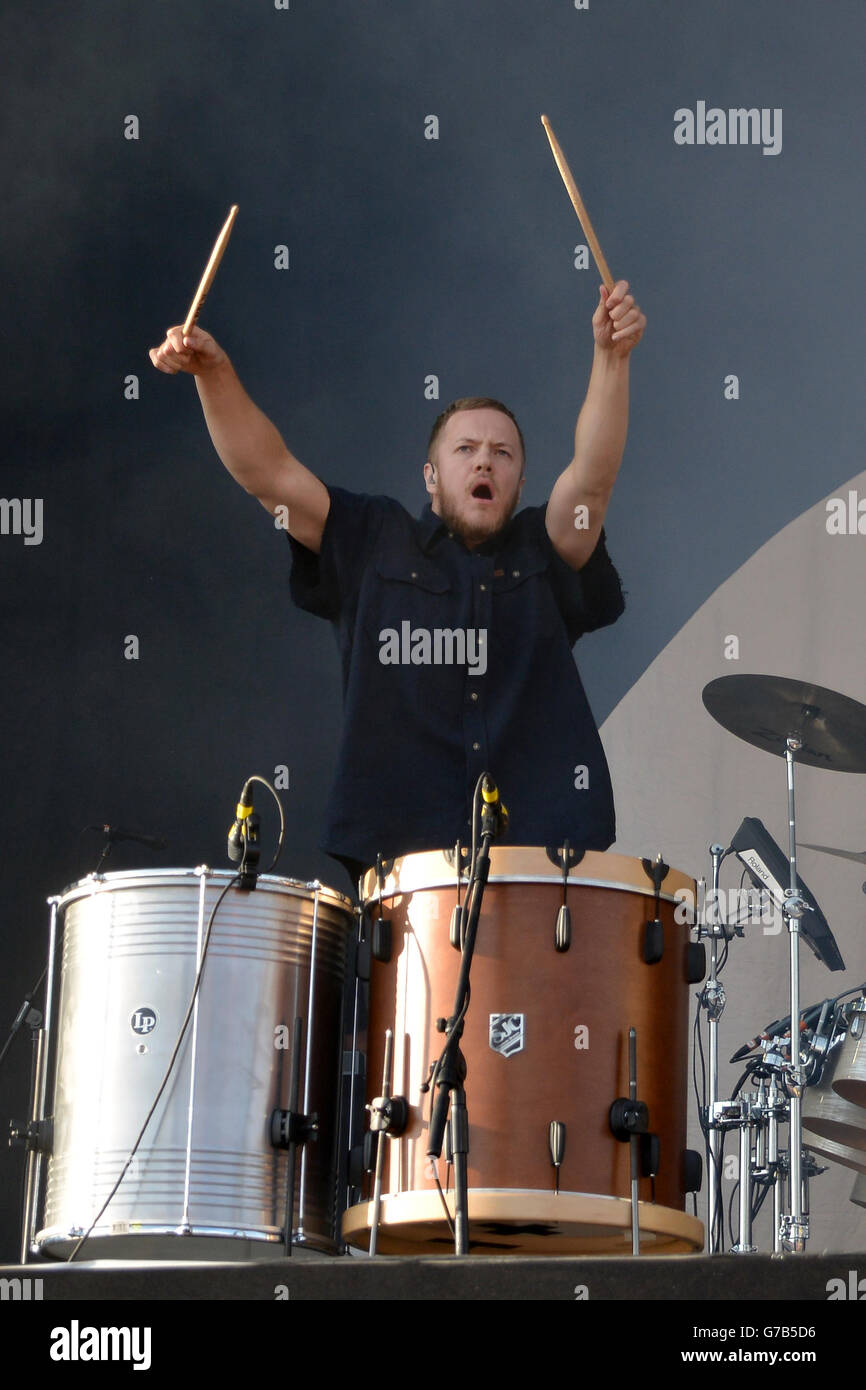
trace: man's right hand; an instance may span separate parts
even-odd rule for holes
[[[193,375],[211,438],[220,459],[236,481],[259,501],[295,539],[315,553],[319,553],[331,498],[324,484],[291,453],[276,428],[247,395],[226,353],[211,336],[196,325],[185,337],[181,325],[169,328],[163,343],[148,353],[155,368],[170,376],[182,372]]]
[[[166,338],[159,347],[150,349],[149,354],[151,362],[159,371],[172,375],[182,372],[200,376],[228,361],[227,355],[214,338],[195,325],[184,338],[182,324],[167,329]]]

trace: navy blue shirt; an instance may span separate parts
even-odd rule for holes
[[[344,724],[323,842],[326,851],[354,867],[374,865],[378,852],[385,858],[468,842],[473,789],[482,771],[491,773],[511,814],[507,843],[554,846],[567,838],[573,846],[604,851],[615,838],[613,798],[606,759],[570,648],[583,633],[614,622],[624,609],[621,586],[602,537],[588,563],[578,573],[560,559],[546,534],[545,507],[523,509],[494,539],[470,551],[427,506],[416,520],[396,500],[329,488],[331,502],[319,556],[292,539],[291,597],[301,608],[333,622],[343,663]]]

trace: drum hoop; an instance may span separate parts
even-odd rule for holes
[[[633,893],[655,899],[654,891],[650,885],[644,890],[631,883],[599,878],[580,878],[568,877],[567,884],[568,888],[593,887]],[[486,887],[511,883],[561,887],[562,878],[554,873],[549,877],[526,875],[490,875],[487,880]],[[427,882],[408,888],[397,886],[389,889],[387,882],[382,894],[383,901],[413,892],[424,891],[438,891],[457,888],[455,877],[437,882]],[[661,892],[658,899],[676,905],[681,901],[669,893]],[[378,902],[379,895],[377,890],[366,899],[367,903]],[[461,877],[461,888],[466,889],[468,880]]]
[[[69,903],[119,889],[163,886],[172,887],[182,882],[204,878],[216,887],[224,886],[238,874],[232,869],[203,867],[199,869],[174,868],[115,871],[104,874],[91,874],[67,886],[60,895],[47,901],[57,903],[59,911],[64,911]],[[316,894],[330,905],[343,909],[350,914],[354,914],[354,906],[350,898],[316,880],[306,882],[274,875],[258,875],[256,889],[313,899]],[[160,880],[167,880],[162,886]]]
[[[655,901],[655,890],[639,858],[610,851],[587,851],[578,865],[573,866],[564,881],[561,869],[546,859],[545,849],[535,846],[493,846],[488,884],[514,883],[576,887],[584,886],[633,893]],[[415,892],[457,890],[458,875],[442,850],[416,852],[393,860],[380,891],[375,869],[370,869],[362,876],[362,892],[364,905]],[[670,868],[659,896],[661,900],[675,904],[682,900],[676,895],[686,893],[689,906],[695,908],[696,881],[678,869]],[[458,878],[462,889],[468,882],[464,865]],[[508,872],[508,863],[514,864],[515,872]]]

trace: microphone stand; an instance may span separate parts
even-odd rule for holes
[[[467,1070],[465,1057],[460,1046],[469,999],[469,979],[484,888],[488,878],[490,845],[498,830],[499,812],[485,803],[482,811],[481,844],[475,857],[472,876],[468,888],[464,942],[452,1016],[444,1026],[446,1041],[436,1069],[436,1096],[431,1113],[427,1155],[434,1162],[440,1158],[447,1122],[450,1128],[450,1147],[454,1171],[455,1215],[454,1230],[455,1256],[468,1255],[468,1121],[464,1083]]]

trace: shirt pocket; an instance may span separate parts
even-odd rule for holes
[[[549,558],[534,551],[528,553],[524,551],[496,567],[504,573],[494,572],[493,628],[495,636],[508,646],[519,640],[522,648],[533,652],[533,661],[553,643],[561,641],[566,637],[565,621],[552,585]]]
[[[364,595],[362,621],[367,633],[378,643],[384,630],[394,630],[399,634],[403,623],[409,622],[411,628],[432,628],[450,625],[459,620],[455,614],[450,578],[422,555],[387,555],[377,557],[369,573]]]
[[[548,569],[548,559],[535,553],[528,554],[524,552],[499,565],[494,573],[494,594],[509,593],[528,584],[538,583],[541,577],[545,575]]]

